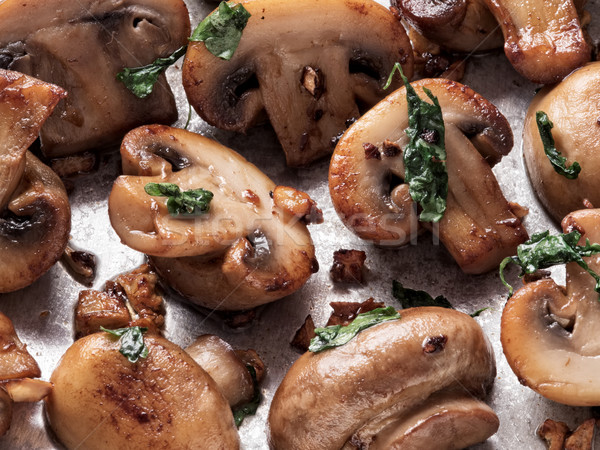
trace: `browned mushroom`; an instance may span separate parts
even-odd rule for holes
[[[75,342],[66,352],[51,377],[54,388],[46,403],[49,422],[58,439],[68,448],[104,449],[109,448],[192,448],[239,449],[239,438],[229,405],[210,376],[183,350],[166,339],[150,334],[143,337],[149,355],[133,363],[119,352],[120,344],[104,332],[89,335]]]
[[[513,144],[512,133],[508,122],[495,106],[466,86],[444,79],[428,79],[412,83],[417,93],[425,99],[422,87],[429,88],[438,99],[443,113],[445,126],[448,179],[447,211],[434,231],[465,273],[483,273],[496,267],[504,257],[514,254],[516,247],[527,239],[527,233],[503,195],[490,166],[498,161],[511,150]],[[406,90],[402,87],[377,105],[352,126],[340,141],[332,158],[329,174],[330,193],[336,210],[346,225],[360,237],[384,245],[404,245],[424,227],[431,229],[431,223],[418,223],[415,205],[403,180],[404,172],[402,149],[409,140],[404,131],[408,126]],[[375,149],[378,157],[370,157],[371,146]],[[392,175],[398,178],[398,182],[390,181]]]
[[[547,398],[565,404],[579,406],[595,406],[600,404],[600,387],[597,382],[597,375],[600,370],[600,339],[597,332],[597,323],[600,319],[600,305],[598,293],[594,291],[594,279],[575,263],[567,264],[567,281],[566,290],[549,278],[530,283],[519,289],[507,303],[502,316],[501,329],[501,342],[507,360],[520,382]],[[600,242],[600,209],[576,211],[566,216],[562,223],[564,232],[576,230],[582,233],[580,245],[584,245],[587,238],[592,242]],[[600,272],[600,255],[584,258],[590,269]]]
[[[574,72],[558,85],[542,89],[534,98],[527,113],[523,134],[523,150],[532,184],[540,200],[556,221],[560,221],[569,212],[583,208],[586,200],[593,205],[600,206],[600,180],[597,175],[600,171],[600,161],[598,157],[600,150],[600,133],[598,105],[600,101],[600,91],[596,88],[600,82],[600,62],[593,62]],[[576,161],[581,165],[581,171],[576,179],[568,179],[556,172],[545,153],[536,122],[536,111],[545,111],[554,126],[551,131],[558,151],[566,158],[569,166]]]
[[[289,202],[279,205],[270,196],[276,185],[254,166],[236,153],[207,138],[182,130],[161,126],[146,126],[132,131],[125,137],[121,150],[125,175],[116,180],[109,199],[109,213],[113,227],[126,245],[150,255],[150,262],[169,285],[194,302],[206,307],[227,310],[249,309],[283,297],[299,289],[318,267],[310,234],[300,217],[293,215],[298,210]],[[165,198],[149,196],[143,189],[150,182],[167,182],[177,184],[182,190],[204,188],[215,194],[208,213],[201,217],[185,218],[173,217],[168,212]],[[296,196],[304,206],[304,197]]]
[[[274,396],[269,415],[270,445],[275,449],[417,448],[458,449],[483,441],[496,432],[499,422],[493,411],[481,400],[493,382],[495,375],[495,362],[492,348],[480,327],[471,317],[457,311],[435,307],[403,309],[401,319],[385,322],[361,332],[347,344],[317,353],[306,353],[297,360],[287,373]]]
[[[202,118],[211,124],[227,130],[245,132],[262,118],[265,111],[285,152],[288,165],[299,167],[332,152],[331,140],[346,129],[345,121],[358,117],[362,108],[367,109],[384,97],[383,85],[395,62],[401,62],[407,76],[412,76],[412,50],[403,27],[386,8],[372,0],[324,0],[317,2],[306,0],[290,2],[279,0],[242,1],[251,15],[238,48],[230,61],[224,61],[211,54],[202,42],[189,45],[183,69],[183,83],[190,102]]]
[[[115,78],[123,68],[147,65],[158,57],[167,56],[186,42],[190,32],[190,26],[187,8],[182,0],[129,0],[113,2],[51,0],[42,2],[29,0],[5,0],[0,5],[0,67],[26,73],[61,86],[69,91],[68,99],[63,100],[41,130],[41,146],[46,156],[56,157],[113,144],[132,128],[145,123],[172,123],[177,117],[175,101],[164,76],[161,76],[152,94],[146,99],[138,99]]]
[[[500,25],[505,39],[504,49],[507,57],[515,69],[522,75],[535,83],[548,84],[558,82],[575,69],[589,61],[591,56],[591,48],[586,41],[581,26],[577,9],[573,0],[562,0],[522,2],[518,0],[485,0],[488,6]]]
[[[392,6],[397,8],[403,18],[413,27],[427,39],[450,51],[463,52],[482,52],[501,47],[503,42],[502,36],[498,23],[490,11],[484,0],[452,0],[448,1],[426,0],[391,0]]]
[[[60,257],[66,246],[70,230],[70,208],[66,192],[59,178],[26,149],[36,138],[42,124],[65,93],[62,89],[27,76],[10,71],[0,70],[0,176],[0,238],[0,292],[9,292],[28,286],[48,270]]]

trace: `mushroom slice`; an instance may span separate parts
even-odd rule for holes
[[[290,2],[279,0],[260,0],[241,2],[251,15],[238,47],[230,61],[224,61],[211,54],[202,42],[190,44],[183,68],[183,82],[189,101],[204,120],[222,129],[245,132],[257,122],[265,111],[285,152],[288,166],[305,165],[332,152],[331,140],[346,129],[345,121],[358,117],[363,109],[367,109],[384,97],[383,85],[395,62],[401,62],[408,77],[412,77],[413,67],[412,49],[403,27],[386,8],[372,0],[324,0],[317,3],[309,0]]]
[[[194,448],[239,449],[239,440],[230,407],[213,380],[191,357],[175,344],[156,335],[148,334],[143,339],[149,351],[147,357],[131,364],[119,351],[119,342],[111,338],[108,333],[96,333],[77,340],[66,352],[51,377],[54,388],[51,395],[45,401],[50,425],[58,438],[68,449],[145,448]]]
[[[399,89],[377,105],[352,126],[339,142],[332,158],[329,173],[329,187],[334,206],[345,224],[361,238],[383,245],[404,246],[423,228],[432,229],[465,273],[483,273],[496,267],[504,257],[514,254],[516,247],[527,239],[527,233],[502,193],[490,166],[499,161],[513,146],[512,133],[508,122],[495,106],[466,86],[445,79],[428,79],[412,83],[417,93],[425,99],[422,88],[427,87],[438,99],[444,116],[447,157],[448,185],[447,209],[438,226],[417,222],[416,207],[410,196],[408,185],[403,182],[404,172],[402,149],[409,140],[404,131],[408,126],[408,114],[405,88]]]
[[[317,353],[305,353],[292,365],[275,394],[269,414],[270,442],[273,449],[396,448],[393,443],[404,444],[401,448],[461,448],[455,444],[467,445],[485,440],[498,429],[498,420],[494,413],[477,399],[483,397],[493,382],[495,375],[495,362],[492,348],[480,327],[472,318],[460,312],[436,307],[403,309],[401,319],[386,322],[363,331],[345,345]],[[410,447],[435,426],[435,434],[441,439],[433,446]],[[438,343],[431,352],[427,344],[433,341]],[[472,420],[473,427],[468,427],[468,420]]]
[[[426,0],[391,0],[392,7],[397,8],[403,18],[422,35],[429,40],[450,51],[461,52],[480,52],[487,51],[501,47],[503,42],[502,35],[496,20],[490,11],[484,0],[452,0],[448,1]]]
[[[600,82],[600,62],[593,62],[574,72],[557,85],[542,89],[534,98],[528,110],[523,131],[523,149],[529,175],[534,188],[540,200],[556,221],[560,221],[569,212],[583,208],[586,200],[596,206],[600,206],[600,181],[597,175],[600,171],[600,162],[598,158],[600,151],[600,126],[598,126],[598,104],[600,104],[600,91],[596,88]],[[548,115],[554,126],[551,131],[558,151],[566,158],[569,166],[576,160],[581,166],[581,171],[576,179],[567,179],[555,171],[544,151],[536,121],[536,111],[543,111]]]
[[[594,288],[594,279],[574,262],[566,265],[567,281],[566,291],[549,278],[527,284],[515,293],[505,306],[501,323],[501,341],[506,358],[520,382],[547,398],[560,403],[577,406],[600,406],[600,387],[596,381],[600,368],[600,340],[598,336],[596,321],[600,321],[600,302]],[[566,216],[562,223],[563,231],[568,232],[576,229],[582,233],[580,245],[585,245],[585,241],[600,242],[600,209],[576,211]],[[600,271],[600,255],[584,258],[591,270]]]
[[[526,3],[516,0],[485,0],[488,6],[500,25],[505,39],[504,49],[507,57],[515,69],[522,75],[534,83],[549,84],[558,82],[575,69],[589,61],[591,56],[591,48],[586,41],[581,26],[576,6],[572,0],[531,1]]]
[[[58,103],[67,93],[58,87],[19,73],[0,69],[0,181],[0,209],[5,207],[21,179],[25,168],[25,152],[38,136],[40,128]]]
[[[206,307],[227,310],[249,309],[290,294],[300,288],[317,268],[313,244],[305,224],[285,208],[278,207],[270,196],[276,185],[253,165],[231,150],[209,139],[187,131],[161,126],[145,126],[132,131],[125,137],[121,150],[125,175],[116,180],[109,199],[109,213],[112,224],[124,244],[151,256],[150,262],[169,285],[194,302]],[[214,194],[209,213],[189,219],[170,216],[164,197],[152,197],[143,190],[149,182],[165,182],[177,184],[182,190],[204,188]]]
[[[187,8],[182,0],[130,0],[115,2],[49,0],[42,2],[6,0],[0,4],[0,67],[26,73],[61,86],[69,91],[69,97],[60,103],[41,131],[41,144],[43,153],[49,157],[63,156],[112,144],[122,137],[128,130],[144,123],[171,123],[177,119],[175,100],[163,74],[147,99],[136,98],[115,76],[124,68],[142,66],[171,53],[186,43],[190,32],[190,26]]]

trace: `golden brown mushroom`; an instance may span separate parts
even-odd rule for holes
[[[165,78],[162,74],[152,93],[147,99],[138,99],[115,77],[124,67],[136,67],[151,63],[157,58],[167,56],[186,43],[190,32],[190,26],[187,8],[182,0],[145,0],[105,1],[82,0],[78,1],[52,0],[47,1],[25,0],[5,0],[0,5],[0,68],[19,71],[59,85],[68,90],[69,96],[59,104],[56,111],[41,130],[41,147],[46,156],[52,157],[69,155],[90,148],[98,148],[114,143],[133,127],[146,123],[171,123],[177,119],[176,104]]]
[[[449,190],[446,211],[439,224],[433,230],[465,273],[483,273],[496,267],[504,257],[514,254],[516,247],[527,239],[527,233],[503,195],[490,166],[497,162],[511,150],[513,144],[512,133],[508,122],[495,106],[466,86],[445,79],[428,79],[412,83],[420,97],[425,98],[422,87],[428,87],[438,99],[442,109],[445,125],[448,179]],[[332,158],[329,174],[330,193],[336,210],[346,225],[361,238],[383,245],[403,246],[423,228],[432,229],[432,224],[417,222],[416,207],[403,180],[404,172],[402,149],[409,140],[404,131],[408,126],[406,90],[402,87],[377,105],[352,126],[339,142]],[[392,175],[401,179],[397,185],[391,185],[390,179]]]
[[[600,103],[600,62],[593,62],[575,71],[558,85],[542,89],[534,98],[527,113],[523,134],[523,147],[525,159],[532,184],[542,203],[556,221],[560,221],[569,212],[583,208],[586,200],[595,206],[600,206],[600,180],[597,175],[600,171],[600,126],[598,122],[600,115],[598,107]],[[536,122],[536,111],[545,111],[554,126],[551,131],[558,151],[566,158],[568,167],[576,160],[582,167],[577,179],[571,180],[556,173],[545,153]]]
[[[170,286],[192,301],[205,307],[226,310],[244,310],[281,298],[299,289],[318,267],[310,234],[291,203],[279,205],[270,197],[276,185],[254,166],[233,151],[197,134],[163,126],[145,126],[132,131],[125,137],[121,150],[125,175],[116,180],[109,199],[109,212],[112,224],[124,244],[149,255],[151,264]],[[214,193],[208,214],[190,219],[174,217],[168,214],[165,197],[153,197],[145,193],[144,186],[151,182],[176,183],[182,190],[204,188]],[[302,195],[297,197],[303,206],[306,200]]]
[[[28,286],[46,272],[61,256],[66,246],[70,230],[70,208],[66,192],[60,179],[34,156],[26,150],[36,138],[41,126],[65,93],[62,89],[16,72],[0,70],[0,176],[0,255],[0,292],[9,292]]]
[[[501,329],[501,341],[506,358],[519,381],[545,397],[560,403],[577,406],[600,406],[600,387],[596,381],[600,368],[600,339],[597,332],[597,322],[600,318],[600,305],[598,293],[594,291],[594,279],[574,262],[566,266],[567,276],[566,290],[548,278],[527,284],[516,292],[506,305],[502,316]],[[579,210],[566,216],[562,223],[564,232],[578,230],[582,235],[579,245],[584,245],[587,238],[592,242],[600,242],[600,210]],[[584,258],[590,268],[596,272],[600,272],[600,255]]]
[[[331,140],[346,129],[346,121],[357,118],[362,108],[367,109],[384,97],[383,85],[395,62],[401,62],[407,76],[412,76],[413,64],[411,47],[403,27],[386,8],[372,0],[303,0],[291,2],[280,0],[251,0],[242,3],[251,15],[238,47],[230,61],[224,61],[211,54],[202,42],[190,43],[183,68],[183,83],[190,102],[202,118],[211,124],[226,130],[245,132],[262,118],[265,111],[285,152],[288,166],[305,165],[332,152]]]
[[[499,422],[493,411],[480,400],[490,388],[495,376],[495,362],[492,348],[480,327],[472,318],[454,310],[429,307],[403,310],[401,319],[385,322],[361,332],[347,344],[317,353],[306,352],[291,367],[274,396],[269,415],[270,441],[272,449],[284,449],[419,448],[458,449],[483,441],[496,432]]]
[[[239,438],[229,405],[210,376],[183,350],[169,341],[156,335],[144,335],[144,341],[149,350],[148,356],[133,364],[119,352],[119,342],[110,337],[108,333],[101,332],[89,335],[76,341],[67,351],[52,375],[53,391],[46,401],[49,423],[59,440],[69,449],[144,448],[206,448],[227,450],[239,448]]]

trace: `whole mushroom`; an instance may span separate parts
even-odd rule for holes
[[[576,263],[566,265],[566,288],[559,286],[549,277],[527,284],[513,295],[506,304],[502,317],[501,328],[501,340],[505,357],[521,383],[553,401],[574,406],[600,406],[600,388],[597,382],[597,375],[600,370],[600,341],[598,337],[596,321],[600,319],[600,308],[599,295],[594,289],[594,279]],[[595,243],[600,242],[600,209],[576,211],[566,216],[562,222],[563,232],[579,231],[582,235],[579,244],[585,245],[586,238]],[[593,271],[600,272],[600,254],[583,259]]]
[[[269,414],[270,444],[273,449],[316,449],[367,448],[371,449],[414,448],[458,449],[483,441],[496,432],[499,422],[493,411],[481,400],[493,383],[495,375],[495,362],[492,348],[480,327],[471,317],[457,311],[435,307],[402,309],[400,319],[382,323],[361,332],[347,344],[317,353],[306,352],[292,365],[275,394]]]
[[[420,97],[425,98],[422,88],[427,88],[438,98],[444,118],[448,179],[447,209],[438,227],[426,222],[418,222],[415,204],[410,196],[408,184],[404,183],[403,147],[409,142],[404,130],[408,127],[408,113],[405,87],[397,90],[369,111],[347,131],[338,144],[331,161],[329,173],[329,188],[335,209],[345,224],[360,237],[381,245],[404,246],[424,228],[430,229],[437,235],[464,272],[469,273],[483,273],[497,267],[501,260],[515,251],[528,237],[520,219],[503,195],[491,167],[512,149],[513,141],[512,132],[506,119],[495,106],[466,86],[459,83],[443,79],[427,79],[411,83]]]
[[[36,138],[43,123],[65,93],[61,88],[12,71],[0,70],[0,149],[0,173],[3,177],[0,181],[0,255],[0,292],[10,292],[28,286],[46,272],[61,256],[67,244],[70,231],[70,208],[66,191],[59,177],[27,150]]]
[[[542,203],[556,221],[560,221],[566,214],[582,208],[588,202],[595,206],[600,206],[600,181],[597,175],[600,171],[600,127],[598,123],[598,106],[600,102],[600,92],[597,88],[600,82],[600,62],[593,62],[574,72],[557,85],[545,87],[534,98],[528,110],[523,131],[523,147],[525,159],[532,184]],[[569,166],[576,161],[581,165],[581,171],[576,179],[568,179],[556,172],[545,153],[536,122],[536,111],[545,111],[554,126],[551,131],[558,151],[566,158]]]
[[[346,122],[354,119],[385,96],[383,86],[395,62],[401,62],[406,74],[412,77],[413,65],[412,49],[403,27],[386,8],[372,0],[303,0],[292,2],[281,0],[253,0],[240,3],[252,14],[231,60],[224,61],[211,54],[202,42],[190,43],[183,67],[183,82],[189,101],[201,117],[209,123],[222,129],[245,132],[263,118],[265,112],[285,152],[288,166],[305,165],[332,152],[331,141],[347,128]]]
[[[41,149],[47,157],[65,156],[85,150],[114,144],[130,129],[144,123],[171,123],[177,119],[176,104],[165,77],[161,75],[151,95],[145,99],[136,98],[115,76],[126,67],[136,67],[152,63],[156,58],[167,56],[186,43],[190,32],[190,25],[187,8],[182,0],[69,1],[65,0],[6,0],[0,3],[0,68],[22,72],[61,86],[69,92],[69,97],[63,100],[41,130]]]
[[[138,128],[126,135],[121,148],[124,174],[115,181],[109,200],[109,215],[114,229],[126,245],[149,255],[151,264],[170,286],[192,301],[205,307],[226,310],[250,309],[262,304],[279,299],[299,289],[318,267],[311,238],[303,219],[313,210],[306,194],[289,196],[284,194],[291,188],[277,189],[272,181],[238,154],[214,141],[184,130],[155,125]],[[183,190],[203,188],[214,194],[208,214],[191,218],[173,217],[168,211],[166,198],[149,196],[143,189],[149,182],[174,183]]]

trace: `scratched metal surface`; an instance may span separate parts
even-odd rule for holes
[[[409,287],[426,290],[434,295],[443,294],[460,310],[469,313],[483,307],[493,307],[476,319],[487,333],[495,349],[498,373],[489,401],[501,421],[499,432],[477,449],[544,449],[544,445],[535,435],[536,427],[547,417],[565,421],[572,427],[593,414],[589,408],[575,408],[556,404],[521,386],[506,363],[499,340],[499,324],[506,293],[495,272],[479,276],[469,276],[462,273],[445,250],[426,235],[420,237],[418,244],[395,250],[377,248],[358,239],[342,225],[331,204],[327,186],[328,161],[319,162],[306,169],[286,169],[283,155],[272,130],[267,127],[257,128],[244,137],[210,128],[193,114],[190,129],[213,138],[235,149],[268,174],[275,182],[293,186],[305,191],[317,200],[324,213],[325,224],[310,226],[321,268],[300,291],[289,297],[263,308],[258,319],[251,328],[240,332],[229,331],[219,320],[201,313],[171,295],[166,298],[166,337],[182,346],[190,344],[198,334],[213,333],[223,337],[235,347],[256,349],[269,367],[263,387],[264,400],[256,416],[247,418],[239,431],[245,449],[267,449],[265,425],[271,399],[284,374],[298,356],[288,345],[295,331],[310,312],[317,325],[322,325],[330,313],[329,302],[338,300],[359,301],[372,296],[389,304],[395,304],[391,294],[391,279],[398,279]],[[40,364],[43,379],[48,379],[63,353],[73,341],[73,311],[79,290],[85,288],[70,277],[59,263],[33,285],[16,293],[0,295],[0,310],[11,317],[20,336]],[[506,198],[528,207],[530,211],[525,223],[530,233],[547,229],[558,230],[533,195],[521,155],[521,133],[524,114],[536,87],[523,79],[511,68],[502,52],[470,58],[464,82],[493,102],[509,119],[515,135],[515,149],[494,169]],[[134,268],[144,260],[143,255],[121,244],[109,223],[107,212],[107,197],[114,179],[119,171],[118,156],[114,153],[100,157],[100,169],[94,174],[78,179],[71,199],[73,211],[72,241],[79,247],[97,254],[99,264],[94,287],[101,288],[106,280]],[[45,423],[42,404],[16,404],[11,430],[0,441],[0,449],[45,449],[62,448],[53,439]],[[340,248],[362,249],[367,253],[368,283],[359,287],[335,286],[328,277],[333,251]],[[177,67],[169,70],[169,80],[177,96],[180,113],[179,126],[185,124],[188,110]],[[194,25],[216,5],[188,1]],[[597,27],[591,27],[592,38],[598,37]],[[593,3],[587,8],[595,13],[597,4]],[[515,272],[511,272],[512,282],[517,283]]]

